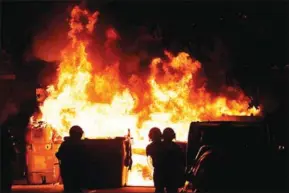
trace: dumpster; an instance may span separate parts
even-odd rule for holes
[[[53,133],[53,129],[47,125],[43,122],[38,122],[33,125],[31,125],[28,129],[26,136],[26,143],[29,144],[39,144],[52,143]]]
[[[42,125],[37,127],[30,127],[27,133],[26,138],[26,162],[27,178],[28,184],[51,184],[59,182],[60,178],[60,174],[58,161],[55,155],[60,145],[61,144],[53,143],[52,138],[52,129],[48,127]]]
[[[117,138],[113,139],[87,139],[83,140],[84,145],[85,149],[84,164],[83,168],[85,172],[84,173],[82,185],[84,189],[114,188],[119,188],[125,186],[126,182],[127,172],[127,168],[125,165],[125,158],[126,154],[125,147],[125,138]]]
[[[51,184],[59,182],[60,177],[59,166],[57,158],[56,159],[55,154],[56,150],[57,152],[58,146],[52,143],[48,143],[44,144],[27,144],[26,149],[26,155],[27,175],[27,179],[29,184]]]

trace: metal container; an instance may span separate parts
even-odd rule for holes
[[[53,132],[52,128],[46,125],[42,122],[40,122],[35,125],[31,125],[28,130],[26,136],[26,143],[29,144],[41,144],[52,143]]]
[[[35,144],[27,144],[26,149],[26,158],[27,174],[27,178],[28,184],[51,184],[59,182],[60,178],[60,174],[58,161],[54,153],[58,150],[59,146],[58,144],[47,143],[45,144],[33,143]]]
[[[125,165],[125,146],[124,142],[125,138],[117,138],[113,139],[84,139],[85,152],[84,163],[85,176],[83,176],[83,182],[82,186],[86,189],[107,188],[117,188],[122,187],[126,184],[127,168]]]
[[[58,160],[55,155],[59,148],[60,144],[55,144],[52,140],[53,132],[52,128],[47,125],[43,122],[38,122],[29,126],[26,136],[26,168],[27,178],[28,184],[51,184],[59,182],[60,176],[60,172],[59,167]]]

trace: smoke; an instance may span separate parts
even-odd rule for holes
[[[122,73],[122,75],[130,75],[139,72],[140,68],[140,60],[138,56],[131,53],[126,53],[122,50],[120,45],[122,40],[119,34],[116,29],[112,27],[108,27],[106,31],[105,32],[106,40],[104,45],[106,57],[108,62],[109,60],[111,64],[119,63],[119,68]]]
[[[41,19],[42,23],[41,25],[41,29],[35,32],[32,39],[32,44],[30,50],[26,53],[27,58],[34,58],[46,61],[47,62],[51,62],[60,60],[61,56],[61,50],[67,45],[68,41],[67,34],[69,27],[67,24],[67,18],[69,9],[67,5],[63,4],[56,4],[56,6],[47,14]]]
[[[66,40],[55,30],[56,31],[49,32],[45,32],[38,35],[34,38],[33,51],[33,55],[37,58],[41,59],[45,61],[50,62],[58,60],[60,60],[61,55],[61,51],[64,47],[66,44]],[[60,27],[59,29],[58,27],[57,29],[61,31]]]

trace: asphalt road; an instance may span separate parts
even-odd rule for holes
[[[15,185],[14,184],[12,193],[45,193],[61,193],[63,190],[63,186],[61,185]],[[113,193],[132,192],[130,193],[137,192],[146,192],[151,193],[149,192],[154,192],[154,189],[151,187],[123,187],[125,188],[113,189],[107,189],[95,190],[85,191],[85,193]]]

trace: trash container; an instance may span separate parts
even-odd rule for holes
[[[51,143],[48,143],[44,144],[27,144],[26,158],[27,174],[27,178],[28,184],[51,184],[59,182],[60,177],[59,166],[58,161],[55,155],[55,151],[56,152],[58,147]]]
[[[110,188],[116,188],[123,187],[126,183],[127,169],[124,163],[125,155],[125,151],[124,142],[125,138],[117,138],[113,139],[84,139],[85,152],[84,161],[85,163],[83,167],[85,172],[84,173],[82,185],[85,189]]]
[[[55,144],[52,140],[52,136],[53,132],[51,128],[44,125],[40,123],[38,126],[31,126],[28,130],[26,137],[26,162],[27,178],[28,184],[51,184],[59,182],[60,176],[59,166],[58,161],[55,154],[58,150],[60,144]]]

